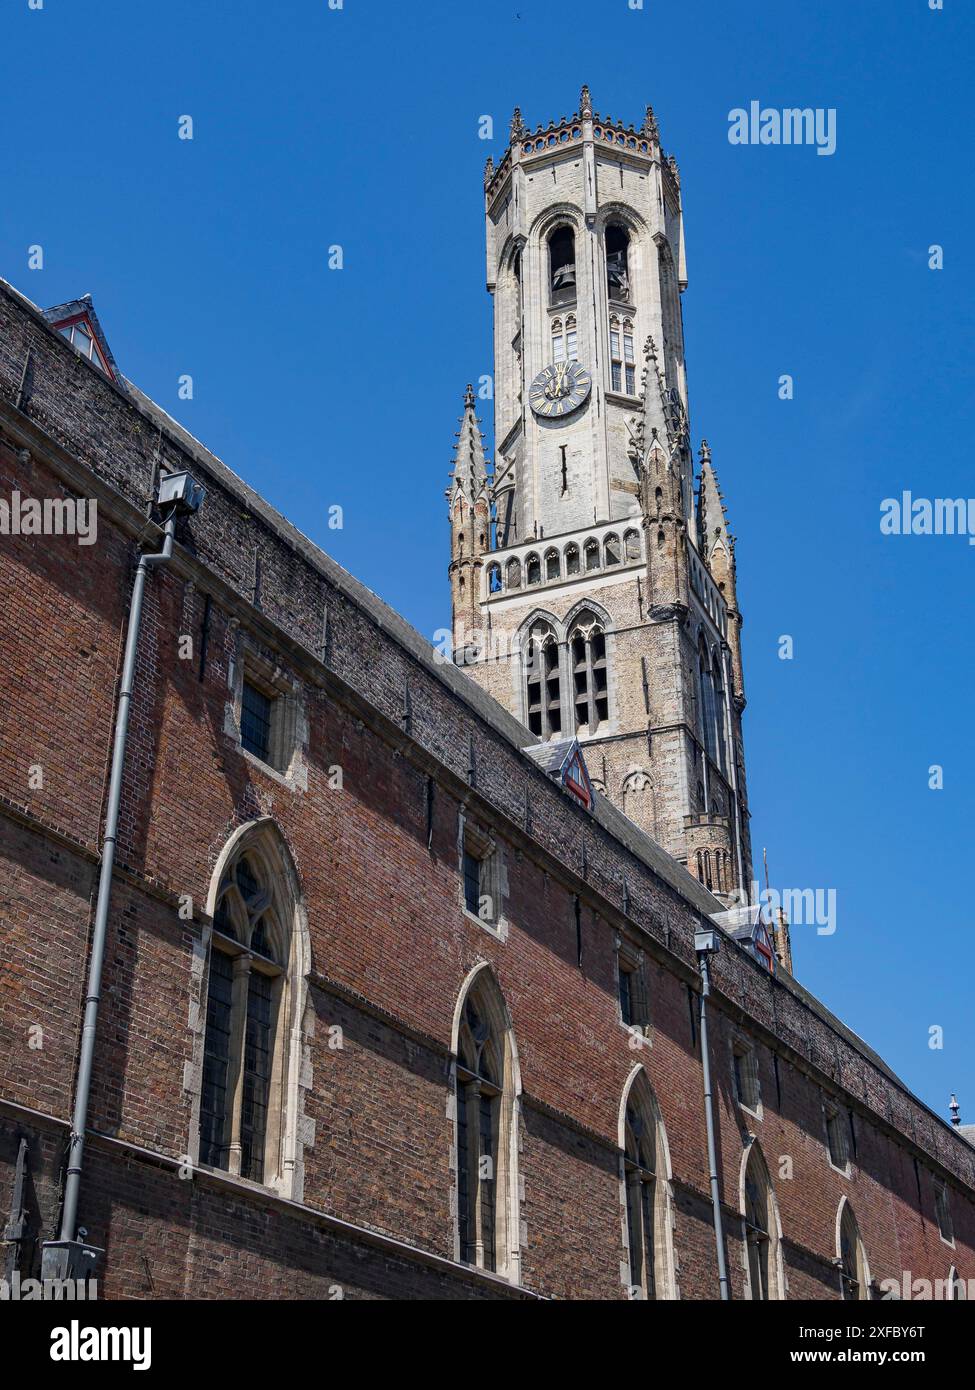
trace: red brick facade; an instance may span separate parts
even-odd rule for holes
[[[532,738],[453,667],[437,666],[424,642],[138,394],[107,383],[8,288],[0,285],[0,495],[97,497],[98,544],[83,548],[72,536],[0,537],[3,716],[0,732],[0,1211],[8,1212],[19,1137],[29,1139],[28,1225],[20,1269],[35,1272],[40,1241],[56,1234],[120,662],[138,542],[157,550],[160,528],[146,516],[157,470],[189,467],[209,490],[204,509],[178,532],[173,561],[149,582],[132,720],[80,1215],[91,1241],[107,1250],[99,1276],[105,1297],[627,1297],[620,1175],[620,1105],[635,1066],[644,1066],[666,1131],[672,1210],[673,1296],[713,1299],[718,1286],[707,1172],[693,931],[719,903],[608,806],[587,814],[520,751]],[[711,1036],[724,1215],[733,1297],[748,1297],[740,1178],[750,1135],[761,1146],[776,1198],[787,1297],[838,1299],[837,1214],[845,1196],[855,1212],[872,1280],[975,1278],[975,1150],[913,1098],[865,1047],[786,976],[774,980],[730,941],[715,961]],[[276,825],[297,870],[310,950],[300,1099],[302,1187],[289,1198],[228,1174],[192,1169],[211,882],[228,837],[255,820]],[[458,1263],[451,1055],[458,998],[480,962],[494,971],[517,1048],[517,1283]],[[242,751],[227,717],[243,649],[273,664],[298,695],[302,777],[287,779]],[[503,932],[493,932],[465,913],[459,862],[463,819],[492,834],[504,864]],[[642,1048],[619,1020],[616,938],[645,953],[651,1028]],[[746,1112],[733,1096],[732,1043],[741,1036],[756,1047],[761,1112]],[[836,1105],[856,1137],[848,1177],[829,1163],[823,1104]],[[955,1245],[941,1238],[935,1208],[935,1181],[947,1182]],[[193,636],[192,658],[179,656],[182,634]]]

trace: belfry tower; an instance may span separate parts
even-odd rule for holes
[[[708,447],[702,442],[697,478],[691,449],[681,299],[687,284],[679,171],[674,157],[664,155],[651,107],[639,129],[594,112],[585,86],[578,113],[529,131],[516,108],[508,148],[496,169],[489,158],[485,175],[488,289],[494,297],[494,467],[487,466],[472,390],[468,388],[449,490],[455,660],[542,740],[578,736],[596,787],[720,896],[752,881],[741,723],[744,702],[734,545]]]

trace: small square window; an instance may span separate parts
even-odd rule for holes
[[[760,1085],[756,1053],[753,1047],[743,1042],[736,1042],[733,1049],[733,1066],[735,1093],[739,1104],[757,1113],[760,1105]]]
[[[464,904],[466,911],[488,926],[497,926],[500,919],[499,882],[499,855],[496,847],[489,837],[468,825],[464,830],[462,864]]]
[[[617,951],[618,998],[621,1022],[627,1027],[643,1031],[648,1028],[650,1016],[644,959],[641,952],[620,940]]]
[[[273,702],[271,698],[246,679],[243,681],[240,725],[241,733],[241,744],[250,753],[264,762],[268,762],[270,743],[272,710]]]
[[[633,1024],[632,981],[632,972],[621,965],[618,972],[619,982],[619,999],[622,1022],[628,1026]]]
[[[953,1229],[951,1218],[948,1188],[944,1182],[935,1182],[935,1196],[936,1212],[939,1230],[942,1239],[950,1244],[954,1244]]]
[[[849,1145],[845,1118],[836,1107],[828,1105],[825,1110],[828,1150],[831,1164],[842,1171],[847,1171],[849,1157]]]

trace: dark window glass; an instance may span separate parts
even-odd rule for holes
[[[630,1273],[630,1282],[634,1289],[642,1287],[641,1255],[639,1242],[640,1234],[638,1225],[639,1215],[637,1208],[637,1183],[628,1171],[626,1188],[627,1204],[627,1218]]]
[[[269,748],[272,700],[247,681],[243,682],[241,728],[241,743],[246,750],[263,761],[267,761]]]
[[[471,1238],[469,1168],[470,1160],[467,1114],[467,1084],[459,1080],[457,1088],[457,1144],[458,1218],[460,1238],[460,1260],[466,1263],[474,1263],[475,1251]]]
[[[479,1189],[482,1243],[483,1247],[484,1267],[492,1271],[496,1269],[495,1240],[495,1217],[494,1184],[496,1158],[494,1140],[494,1099],[482,1093],[479,1098],[480,1164],[480,1180]]]
[[[273,982],[270,978],[252,970],[249,978],[248,989],[241,1120],[241,1175],[256,1181],[263,1181],[268,1092],[271,1064],[270,1048]]]
[[[233,971],[232,959],[221,952],[213,951],[211,955],[209,978],[200,1121],[200,1162],[215,1167],[224,1167],[226,1163],[224,1148],[224,1130],[227,1102],[227,1087],[230,1041]]]
[[[641,1199],[641,1207],[643,1222],[644,1266],[646,1285],[645,1293],[648,1299],[655,1299],[654,1254],[653,1191],[653,1184],[648,1179],[640,1183]]]
[[[621,967],[619,971],[619,998],[623,1023],[629,1027],[633,1022],[632,987],[632,978],[631,973]]]
[[[465,903],[467,910],[475,916],[479,915],[480,903],[480,860],[465,848],[463,861]]]

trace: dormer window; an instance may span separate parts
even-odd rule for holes
[[[100,370],[108,376],[107,367],[97,343],[93,330],[87,320],[83,318],[78,320],[58,326],[58,330],[84,357],[92,362]]]

